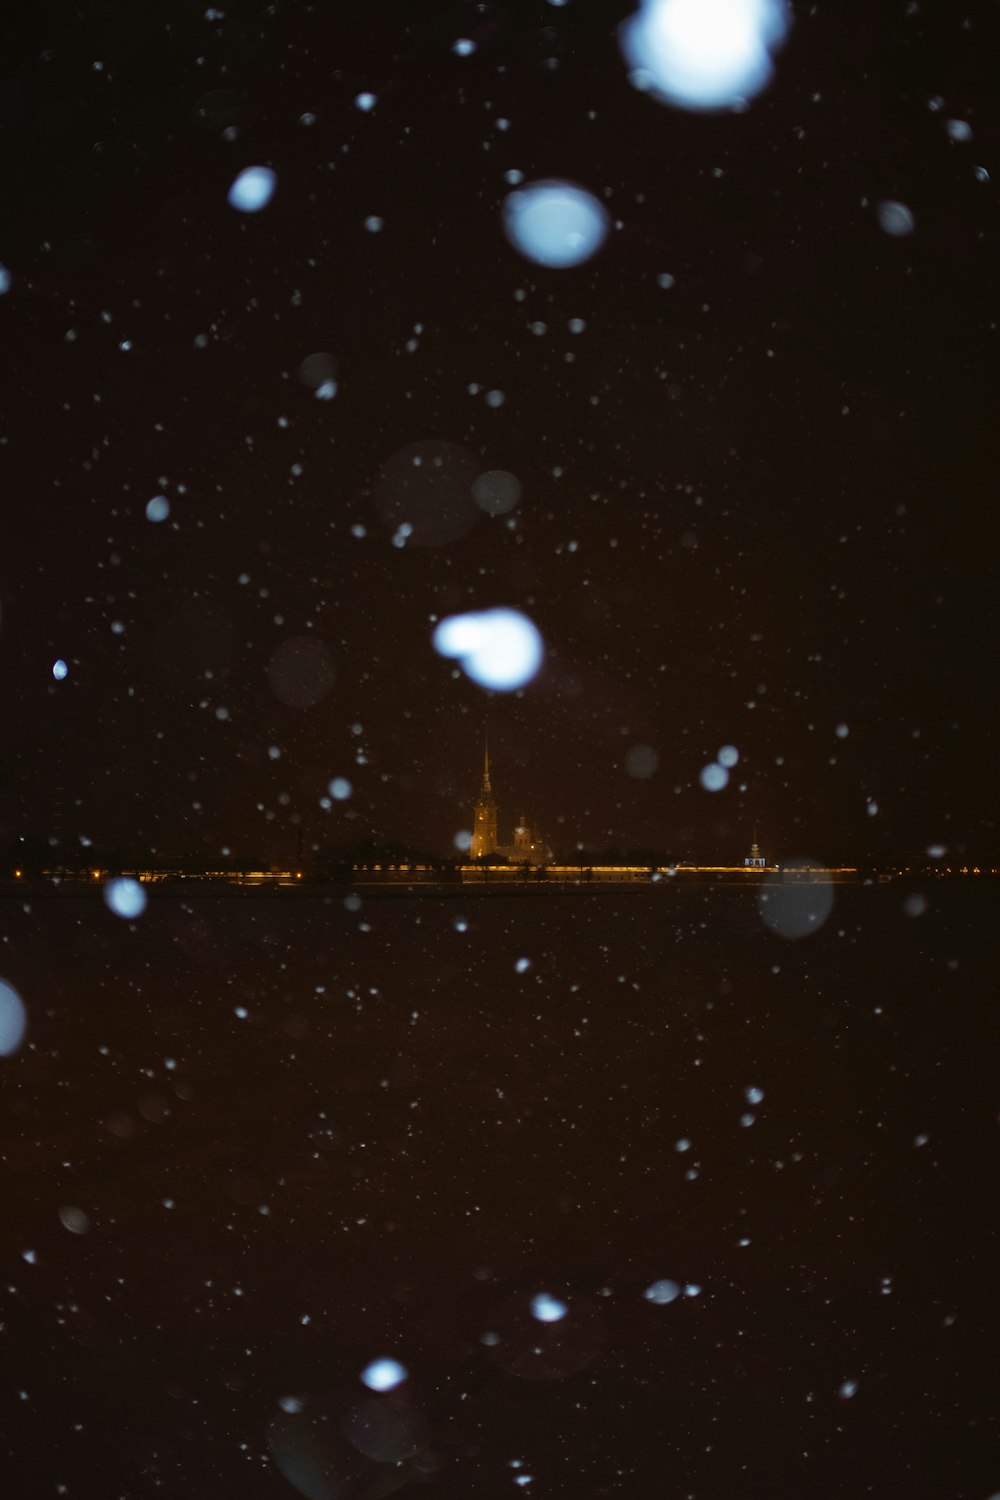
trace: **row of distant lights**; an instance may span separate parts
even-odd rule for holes
[[[820,928],[832,910],[833,896],[828,885],[793,885],[760,890],[759,902],[762,919],[779,936],[796,939]],[[10,1056],[22,1044],[27,1024],[26,1010],[19,994],[8,984],[0,979],[0,1056]],[[132,922],[143,914],[148,904],[146,891],[136,879],[123,875],[105,882],[103,896],[110,911],[123,920]],[[541,1321],[556,1321],[565,1314],[566,1306],[542,1293],[532,1303],[533,1314]],[[651,1301],[671,1301],[680,1291],[668,1292],[676,1284],[662,1281],[645,1293]],[[329,783],[329,793],[334,799],[344,801],[353,793],[349,780],[339,776]],[[907,898],[903,908],[908,916],[918,917],[927,910],[927,901],[917,893]],[[759,1104],[764,1098],[762,1089],[749,1085],[743,1092],[748,1103]],[[929,858],[940,859],[948,852],[945,845],[934,842],[926,847]],[[528,957],[520,957],[513,966],[518,974],[527,974],[533,965]],[[384,1378],[384,1360],[371,1367],[373,1380]],[[739,759],[732,747],[723,747],[714,766],[726,773],[722,755],[728,750]],[[690,1149],[691,1142],[684,1137],[674,1144],[679,1153]],[[463,933],[469,926],[463,917],[454,921],[455,929]],[[756,1117],[745,1113],[740,1120],[741,1125],[751,1125]],[[462,847],[468,847],[468,833],[455,838]],[[375,1389],[390,1389],[391,1385],[371,1386]],[[696,1295],[688,1288],[684,1288],[688,1295]]]
[[[544,647],[541,636],[532,621],[520,612],[506,607],[448,617],[436,626],[432,639],[436,650],[444,657],[458,660],[468,676],[484,688],[495,691],[510,691],[524,685],[536,675],[544,657]],[[713,793],[724,790],[740,758],[738,748],[728,744],[721,747],[715,760],[704,766],[698,778],[703,789]],[[644,776],[655,770],[656,756],[648,747],[637,747],[647,758],[628,767],[631,775]],[[351,783],[344,778],[336,778],[329,784],[329,793],[335,800],[346,800],[351,794]],[[68,674],[67,664],[60,658],[53,665],[53,676],[61,682]],[[869,798],[866,809],[870,816],[878,815],[878,804]],[[847,737],[847,726],[840,724],[836,731],[839,738]],[[927,853],[935,858],[940,846],[930,845]],[[467,847],[468,835],[460,836]]]
[[[800,938],[821,928],[831,912],[833,903],[832,890],[827,884],[763,888],[759,894],[760,913],[765,924],[781,938]],[[26,1012],[20,997],[12,987],[0,979],[0,1056],[10,1055],[21,1045],[26,1029]],[[118,877],[107,882],[104,889],[104,899],[110,910],[122,919],[131,921],[142,915],[147,905],[146,892],[132,877]],[[919,917],[927,910],[927,901],[922,895],[914,894],[905,901],[904,910],[909,917]],[[763,1091],[756,1086],[749,1086],[743,1091],[747,1102],[756,1105],[764,1099]],[[546,1316],[545,1308],[552,1310],[554,1304],[539,1302],[533,1311],[543,1321],[554,1321],[561,1313]],[[527,974],[532,966],[530,958],[520,957],[514,967],[518,974]],[[330,785],[331,793],[337,784],[342,796],[350,795],[350,785],[342,777]],[[940,844],[931,844],[926,852],[933,858],[943,857],[947,850]],[[675,1143],[675,1151],[685,1152],[691,1148],[691,1141],[683,1137]],[[740,1119],[741,1126],[752,1126],[757,1116],[746,1112]],[[468,925],[463,918],[454,921],[455,930],[466,931]],[[245,1010],[237,1009],[237,1015],[246,1016]]]

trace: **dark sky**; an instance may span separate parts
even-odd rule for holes
[[[0,840],[49,831],[58,783],[65,785],[65,833],[130,849],[288,854],[300,820],[308,841],[336,845],[375,835],[447,853],[476,789],[483,727],[489,722],[502,829],[525,810],[557,848],[653,845],[685,858],[742,857],[756,817],[767,854],[841,859],[900,849],[995,849],[998,146],[995,7],[942,3],[799,6],[772,85],[744,114],[684,114],[633,89],[614,34],[628,4],[501,5],[110,4],[27,8],[0,87],[6,193],[0,257],[12,281],[0,307],[8,380],[2,423],[5,529],[0,561],[0,669],[4,708]],[[549,270],[522,259],[505,238],[500,213],[513,171],[574,180],[605,201],[615,229],[583,267]],[[487,695],[431,649],[432,618],[498,603],[528,613],[547,642],[545,670],[518,695]],[[273,653],[293,652],[304,637],[324,644],[333,685],[310,707],[279,701]],[[401,548],[392,539],[421,497],[393,488],[394,457],[412,444],[446,445],[443,477]],[[524,493],[509,517],[481,514],[467,497],[472,478],[490,468],[515,473]],[[261,163],[278,173],[274,199],[254,216],[230,208],[226,193],[239,170]],[[706,793],[698,774],[724,743],[742,754],[728,789]],[[298,372],[317,353],[336,374],[336,396],[320,401]],[[901,238],[880,229],[876,207],[905,202],[917,227]],[[465,520],[444,540],[433,509],[446,490]],[[655,775],[630,777],[624,758],[638,744],[657,752]],[[331,776],[349,777],[354,794],[325,812],[318,803]],[[146,501],[162,492],[172,508],[165,524],[146,520]]]

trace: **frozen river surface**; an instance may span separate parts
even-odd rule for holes
[[[0,1149],[2,1153],[0,1459],[11,1495],[341,1500],[398,1493],[447,1496],[847,1497],[983,1499],[1000,1489],[997,1389],[997,889],[932,886],[922,912],[902,887],[840,887],[820,931],[792,942],[764,928],[753,892],[724,887],[519,902],[464,897],[381,900],[154,898],[138,923],[119,921],[99,899],[9,899],[0,904],[0,975],[22,995],[30,1023],[25,1045],[0,1062]],[[407,1378],[391,1392],[372,1393],[359,1374],[382,1355],[400,1361]]]

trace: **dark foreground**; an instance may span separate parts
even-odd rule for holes
[[[995,891],[932,887],[922,916],[905,915],[901,888],[840,888],[823,930],[794,943],[765,932],[750,891],[712,886],[638,900],[606,893],[531,903],[450,898],[381,902],[156,899],[133,929],[92,899],[0,904],[0,976],[18,988],[30,1013],[29,1043],[1,1062],[0,1466],[5,1494],[260,1500],[470,1496],[833,1497],[985,1498],[1000,1488],[996,1208],[999,1081]],[[358,1372],[383,1353],[403,1361],[410,1378],[390,1396],[367,1392]],[[702,1290],[658,1306],[642,1294],[662,1277]],[[531,1316],[531,1297],[544,1290],[568,1307],[548,1324]]]

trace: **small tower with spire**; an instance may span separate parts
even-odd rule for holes
[[[744,866],[750,868],[766,868],[766,862],[759,849],[757,841],[757,826],[755,822],[754,827],[753,840],[751,847],[750,855],[744,859]]]
[[[494,853],[497,848],[497,806],[493,795],[491,786],[487,737],[485,741],[483,778],[479,796],[475,804],[472,836],[470,846],[470,855],[474,860]]]

